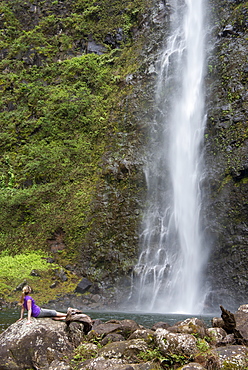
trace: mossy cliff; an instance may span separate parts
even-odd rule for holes
[[[1,150],[0,155],[1,174],[0,185],[0,250],[12,255],[39,250],[51,254],[57,263],[77,274],[68,285],[66,292],[76,284],[80,276],[88,277],[106,291],[121,285],[125,297],[130,287],[129,275],[138,255],[138,232],[144,204],[146,187],[142,168],[146,148],[147,128],[154,115],[154,103],[155,65],[158,53],[166,35],[169,7],[164,1],[146,0],[121,1],[113,0],[45,0],[3,0],[0,5],[1,50],[0,55],[0,127]],[[211,299],[216,293],[226,301],[230,296],[230,305],[236,300],[242,303],[248,280],[246,269],[248,257],[246,236],[247,232],[247,114],[246,77],[247,1],[209,0],[209,11],[213,22],[209,43],[215,46],[208,61],[207,89],[208,115],[206,134],[206,158],[208,173],[205,181],[206,207],[204,211],[207,234],[211,250],[208,271],[208,281],[217,289],[208,299],[209,306],[221,303]],[[54,294],[65,292],[62,284],[55,289]],[[51,282],[46,275],[46,282],[39,289],[46,289]],[[121,301],[122,297],[115,292],[116,299]],[[8,282],[14,286],[17,280]]]
[[[148,74],[149,64],[147,49],[156,53],[162,35],[154,36],[160,26],[160,18],[166,19],[165,11],[160,12],[160,6],[148,0],[123,1],[103,0],[96,2],[88,0],[57,1],[21,0],[5,0],[0,5],[1,55],[0,67],[1,71],[0,94],[1,124],[0,249],[6,254],[13,255],[39,250],[50,253],[61,267],[68,266],[80,276],[86,276],[102,286],[115,282],[118,276],[124,276],[137,257],[137,233],[144,190],[143,174],[141,169],[144,140],[144,116],[147,120],[151,96],[148,92],[153,76]],[[5,280],[5,292],[8,284],[14,289],[17,280]],[[29,270],[26,276],[19,276],[19,281],[28,276]],[[45,288],[50,285],[46,281]]]
[[[209,205],[206,224],[207,234],[211,249],[208,271],[209,277],[213,290],[208,303],[217,305],[224,302],[231,308],[247,301],[248,283],[248,276],[247,272],[248,256],[247,236],[248,228],[247,222],[248,218],[248,132],[247,75],[248,71],[247,58],[247,35],[248,1],[210,1],[213,24],[213,29],[211,43],[213,47],[208,63],[209,72],[207,82],[209,88],[208,97],[208,120],[206,134],[206,154],[207,166],[206,191],[209,195]]]

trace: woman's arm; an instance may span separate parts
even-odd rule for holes
[[[27,305],[28,315],[28,319],[27,324],[31,323],[32,308],[32,302],[31,300],[27,300]]]
[[[22,320],[24,316],[24,307],[22,304],[20,318],[16,321],[18,321]]]

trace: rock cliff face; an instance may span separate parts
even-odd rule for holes
[[[110,302],[115,304],[124,303],[130,292],[131,282],[131,271],[137,260],[139,249],[139,238],[140,224],[146,196],[146,186],[144,170],[148,138],[147,134],[149,125],[154,116],[154,105],[156,76],[155,69],[159,54],[163,45],[168,27],[170,8],[162,1],[152,1],[143,16],[141,28],[135,35],[136,42],[141,45],[137,62],[137,70],[133,73],[128,75],[125,80],[125,85],[131,87],[131,93],[124,97],[120,104],[119,126],[120,130],[116,136],[115,142],[109,145],[108,150],[103,157],[100,165],[102,169],[101,180],[98,184],[92,206],[90,218],[90,229],[83,244],[80,268],[82,274],[90,273],[100,281],[102,287],[105,292],[113,287]]]
[[[247,195],[248,187],[248,134],[247,115],[248,111],[247,98],[247,25],[248,5],[247,1],[210,1],[210,9],[213,21],[210,43],[213,47],[208,62],[208,70],[207,85],[209,90],[207,95],[208,111],[208,118],[206,134],[206,166],[207,170],[206,185],[206,191],[209,197],[206,201],[207,206],[206,223],[207,236],[210,243],[210,257],[208,267],[208,276],[212,289],[212,294],[208,298],[208,304],[213,305],[224,303],[230,307],[234,307],[238,304],[244,303],[248,290],[248,280],[247,271],[248,255],[247,251],[248,211]]]
[[[205,137],[206,176],[203,187],[204,199],[203,213],[205,233],[209,250],[209,259],[206,271],[206,279],[209,285],[209,294],[206,300],[206,310],[215,311],[220,304],[225,304],[227,308],[233,309],[247,300],[248,284],[247,268],[248,258],[247,246],[248,216],[247,200],[248,178],[247,73],[247,1],[218,1],[212,0],[208,2],[209,41],[208,72],[206,78],[206,89],[207,123]],[[132,262],[137,257],[138,245],[137,233],[145,188],[145,183],[142,179],[142,155],[146,147],[145,130],[153,116],[154,89],[156,76],[152,73],[168,28],[169,8],[154,2],[153,11],[149,13],[143,31],[148,39],[141,54],[143,61],[137,74],[130,77],[130,82],[134,87],[134,95],[127,97],[130,119],[132,127],[130,134],[130,159],[129,168],[122,165],[105,167],[110,168],[105,177],[105,185],[99,193],[101,200],[96,209],[98,213],[104,197],[108,197],[107,219],[118,206],[124,207],[122,214],[128,216],[120,219],[116,213],[105,230],[116,228],[117,235],[121,229],[122,242],[113,244],[118,259],[113,262],[116,270],[121,259],[126,260],[127,254],[132,256]],[[131,200],[127,200],[127,188],[123,187],[116,198],[116,184],[124,178],[121,167],[129,179],[129,184],[135,184],[135,188],[131,188]],[[90,240],[99,241],[99,231],[98,226],[91,235]],[[129,286],[129,280],[120,280],[122,294]],[[110,258],[114,259],[115,254],[110,251]],[[127,268],[132,267],[127,262]],[[103,248],[103,255],[107,249]],[[141,142],[135,141],[140,138]]]

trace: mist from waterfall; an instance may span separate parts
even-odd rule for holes
[[[171,0],[170,33],[161,56],[156,95],[156,116],[150,130],[150,147],[145,171],[148,191],[147,198],[147,210],[143,220],[140,242],[141,250],[139,260],[134,270],[134,283],[132,292],[136,300],[136,309],[154,312],[164,312],[201,313],[205,292],[203,281],[203,273],[207,258],[207,254],[202,233],[200,220],[201,210],[201,182],[203,175],[203,166],[202,162],[203,152],[202,146],[206,116],[204,112],[204,88],[203,83],[205,67],[205,18],[204,0]]]

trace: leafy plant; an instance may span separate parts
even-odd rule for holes
[[[202,352],[207,352],[209,349],[209,345],[206,340],[198,338],[197,340],[197,344],[196,344],[198,349]]]
[[[166,355],[166,356],[162,362],[163,367],[168,368],[172,368],[170,367],[176,364],[181,365],[183,365],[189,362],[189,358],[186,357],[182,355],[172,354],[174,353],[170,353]]]
[[[97,356],[98,352],[95,348],[95,346],[90,346],[86,344],[82,343],[84,344],[80,344],[74,351],[74,353],[72,361],[84,361],[88,359],[94,358]]]

